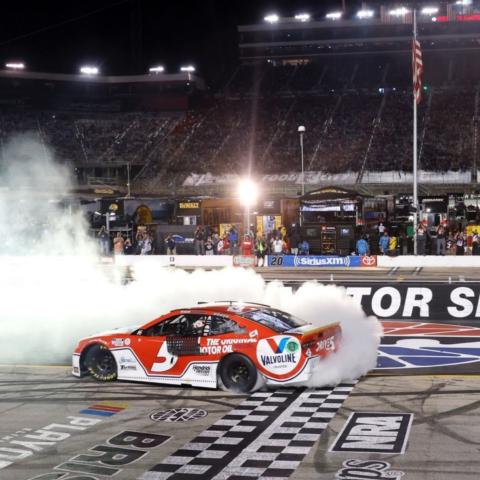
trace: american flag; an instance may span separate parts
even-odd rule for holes
[[[422,54],[421,49],[420,42],[415,38],[412,45],[412,58],[413,80],[413,93],[417,104],[419,104],[421,100],[422,82],[423,67]]]

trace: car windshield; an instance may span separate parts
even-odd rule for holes
[[[278,332],[283,332],[300,327],[306,324],[304,321],[290,314],[275,309],[265,308],[254,310],[254,311],[247,312],[240,314],[245,318],[255,321]]]

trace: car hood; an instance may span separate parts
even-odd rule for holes
[[[133,326],[129,326],[105,331],[91,335],[84,338],[92,338],[102,336],[112,335],[123,334],[129,334],[141,327],[139,325],[135,325]]]

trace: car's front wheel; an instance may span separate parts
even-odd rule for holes
[[[236,393],[248,393],[253,391],[257,384],[258,377],[258,373],[256,368],[252,361],[247,357],[243,355],[234,353],[224,358],[220,364],[219,369],[219,376],[224,388]]]
[[[117,379],[117,366],[114,358],[111,352],[105,347],[101,345],[95,345],[88,350],[85,357],[85,367],[92,377],[100,381],[111,381]]]

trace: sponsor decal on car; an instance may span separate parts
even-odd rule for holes
[[[192,408],[172,408],[174,409],[162,410],[157,410],[153,412],[149,416],[151,420],[158,422],[160,421],[165,422],[185,422],[205,417],[209,414],[204,409]]]
[[[211,371],[211,366],[207,365],[194,365],[192,368],[193,373],[203,376],[209,376]]]
[[[297,338],[290,336],[275,336],[270,338],[259,340],[257,348],[257,359],[264,369],[271,373],[280,374],[278,375],[289,373],[295,369],[299,362],[301,357],[301,345]]]
[[[407,413],[383,413],[361,412],[354,412],[349,417],[344,427],[329,450],[331,452],[355,452],[389,454],[403,454],[405,451],[411,425],[413,418],[413,414]]]
[[[390,470],[391,464],[387,462],[378,460],[366,460],[350,459],[343,462],[342,467],[335,475],[336,480],[363,480],[367,479],[384,480],[399,480],[404,476],[404,472],[396,470]]]
[[[111,340],[111,342],[112,346],[117,347],[121,347],[125,345],[125,343],[124,339],[121,339],[115,338]]]

